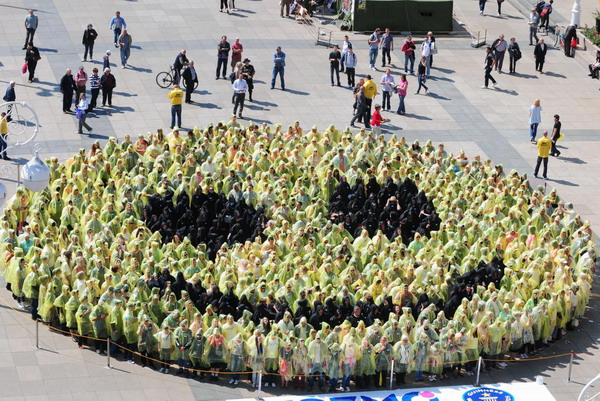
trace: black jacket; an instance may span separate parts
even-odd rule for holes
[[[184,81],[189,82],[193,82],[197,83],[198,81],[198,74],[196,71],[196,75],[195,79],[192,79],[192,74],[190,68],[188,67],[182,74]]]
[[[65,74],[62,78],[60,82],[60,87],[61,93],[68,93],[70,90],[71,92],[74,90],[75,84],[74,80],[73,75],[69,75]]]
[[[541,59],[542,61],[545,57],[547,52],[548,47],[545,43],[542,48],[541,42],[540,44],[539,42],[535,47],[534,51],[534,55],[536,59]]]
[[[29,63],[34,63],[40,60],[41,58],[39,51],[36,46],[32,46],[32,48],[31,49],[27,49],[25,55],[25,60]]]
[[[116,87],[116,79],[113,74],[109,73],[108,75],[104,74],[101,76],[100,83],[103,90],[111,89]]]
[[[93,29],[86,29],[84,32],[82,40],[82,44],[84,45],[89,44],[87,45],[93,44],[96,39],[98,35],[96,31]]]

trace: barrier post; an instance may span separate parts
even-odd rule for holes
[[[39,320],[36,319],[36,343],[35,348],[38,349],[39,349]]]
[[[483,360],[481,356],[480,355],[477,366],[477,370],[475,386],[479,386],[480,384],[480,376],[481,366],[483,362]]]
[[[107,338],[107,369],[111,369],[110,360],[110,353],[111,343],[110,338]]]
[[[567,382],[571,383],[571,375],[572,367],[574,356],[573,349],[570,354],[570,359],[569,363],[568,376]]]
[[[395,362],[392,358],[390,372],[389,386],[389,389],[392,390],[393,386],[394,367]]]
[[[257,397],[260,401],[262,399],[261,395],[262,389],[262,371],[259,371],[258,376],[258,392]]]

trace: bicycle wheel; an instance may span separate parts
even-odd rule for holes
[[[168,72],[161,72],[157,74],[156,78],[156,82],[159,87],[164,88],[168,88],[172,83],[173,79],[170,73]]]

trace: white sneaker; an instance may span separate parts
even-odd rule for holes
[[[437,381],[436,375],[433,375],[433,380],[431,381]]]
[[[375,67],[371,67],[371,70],[375,71],[377,69]]]
[[[230,379],[232,380],[229,380],[228,384],[233,384],[234,383],[234,379]]]
[[[487,89],[488,87],[484,85],[480,87],[483,89]]]
[[[430,382],[433,382],[434,380],[432,374],[431,376],[430,374],[428,378]]]
[[[88,60],[84,59],[81,59],[82,62],[86,62]]]
[[[507,363],[501,362],[499,362],[498,365],[502,367],[504,367],[508,366]]]
[[[271,387],[274,388],[276,387],[276,384],[275,383],[271,383]]]
[[[233,385],[238,385],[238,380],[234,380]]]
[[[341,387],[337,390],[340,392],[343,392],[344,391],[344,387],[340,386]]]
[[[492,82],[492,87],[494,87],[495,89],[496,85],[496,82],[494,82],[493,84]]]
[[[346,387],[345,390],[346,392],[350,392],[350,387]]]

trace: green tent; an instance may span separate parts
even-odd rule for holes
[[[353,31],[359,31],[370,32],[379,26],[382,30],[387,27],[394,32],[425,32],[432,31],[437,33],[452,31],[453,0],[339,0],[338,5],[340,11],[344,6],[353,8],[353,13],[348,13],[347,17],[351,20]]]

